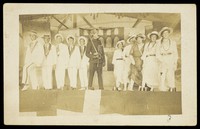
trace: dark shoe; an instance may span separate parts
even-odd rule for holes
[[[88,87],[88,90],[94,90],[94,88],[92,87]]]
[[[104,90],[104,88],[99,88],[99,90]]]

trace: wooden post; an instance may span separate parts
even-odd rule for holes
[[[73,16],[73,28],[76,28],[77,26],[77,15],[75,13]]]

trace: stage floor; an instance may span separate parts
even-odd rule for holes
[[[110,114],[133,115],[161,115],[178,114],[182,114],[181,105],[181,92],[156,92],[134,91],[123,91],[99,90],[93,90],[95,91],[88,90],[84,91],[76,90],[58,90],[35,90],[19,91],[19,112],[24,115],[29,115],[31,114],[37,116],[51,116],[73,114]]]

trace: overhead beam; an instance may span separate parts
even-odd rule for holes
[[[84,21],[92,28],[94,28],[94,26],[83,16],[81,16]]]
[[[52,14],[52,16],[55,20],[61,24],[66,28],[69,29],[69,27],[68,27],[59,20],[54,16]]]
[[[132,27],[133,28],[135,28],[142,20],[141,19],[137,19],[137,20]]]
[[[64,23],[65,24],[68,18],[68,16],[66,16],[64,20],[62,22],[63,24],[60,24],[58,27],[58,30],[60,30]]]

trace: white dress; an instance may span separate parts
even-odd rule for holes
[[[114,51],[114,53],[112,63],[114,66],[114,74],[116,81],[116,87],[119,87],[120,83],[123,83],[123,77],[124,67],[123,52],[121,49],[118,49]]]
[[[161,80],[160,85],[160,90],[165,91],[169,89],[167,88],[175,88],[175,71],[177,67],[177,65],[178,55],[176,42],[170,39],[168,39],[168,42],[162,42],[162,40],[158,43],[156,51],[156,56],[160,62],[160,76]]]
[[[143,64],[142,75],[143,73],[142,86],[144,87],[146,83],[147,85],[148,86],[154,88],[158,88],[159,84],[159,63],[157,58],[156,57],[156,50],[157,42],[155,43],[151,43],[149,42],[145,44],[144,50],[143,54],[141,58],[143,60]]]
[[[129,77],[131,68],[131,66],[130,68],[131,64],[135,64],[133,57],[130,55],[130,51],[131,51],[133,45],[131,44],[130,44],[126,46],[123,51],[124,66],[123,77],[124,83],[125,85],[131,81]]]

